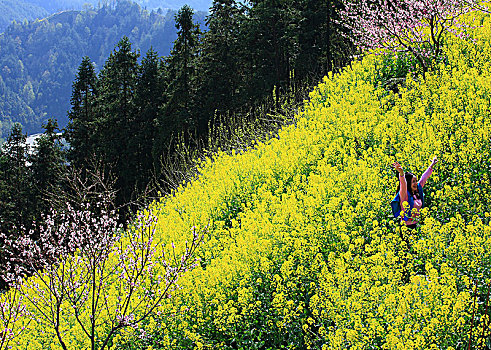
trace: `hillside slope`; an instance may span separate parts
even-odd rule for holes
[[[156,318],[163,325],[139,348],[186,348],[192,344],[199,348],[319,348],[326,349],[367,348],[412,349],[457,347],[468,340],[472,322],[477,329],[482,329],[482,322],[472,321],[472,302],[477,295],[482,306],[475,315],[483,314],[491,265],[491,229],[489,222],[491,203],[491,70],[491,22],[488,16],[473,23],[484,27],[475,31],[476,43],[469,43],[448,37],[447,62],[424,81],[410,79],[399,97],[373,86],[380,64],[379,58],[370,56],[338,75],[328,77],[312,94],[296,125],[284,129],[277,138],[239,155],[218,155],[215,161],[204,166],[198,179],[161,204],[160,237],[181,242],[189,227],[210,225],[211,231],[201,249],[202,267],[193,271],[179,283],[182,291],[169,301],[168,310],[187,310],[172,317]],[[416,231],[402,230],[391,218],[389,203],[395,193],[397,179],[389,164],[396,160],[420,176],[434,154],[441,160],[426,187],[428,210],[424,225]],[[474,280],[478,282],[478,295],[474,290]]]
[[[460,348],[467,344],[473,327],[473,344],[478,344],[487,310],[488,279],[491,275],[491,228],[489,224],[491,201],[491,21],[489,17],[477,17],[473,23],[483,26],[473,30],[474,43],[447,37],[446,60],[422,82],[421,77],[408,79],[399,96],[377,87],[376,76],[382,62],[380,56],[368,56],[337,75],[327,77],[312,93],[296,123],[282,130],[277,137],[239,154],[219,154],[212,160],[203,161],[198,178],[151,207],[158,216],[157,239],[175,243],[177,251],[182,250],[193,228],[205,229],[207,233],[199,251],[201,265],[180,278],[178,289],[162,302],[161,309],[136,331],[121,332],[114,340],[115,347],[125,349],[277,349],[281,348],[304,349],[393,349]],[[397,179],[389,165],[396,159],[407,169],[421,175],[433,154],[441,159],[426,186],[428,210],[423,213],[424,223],[418,230],[408,231],[391,218],[389,203],[395,192]],[[17,342],[19,348],[42,348],[56,343],[55,334],[33,320]],[[59,328],[68,342],[82,344],[75,317],[68,308]]]

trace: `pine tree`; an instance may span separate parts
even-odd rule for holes
[[[163,81],[163,66],[162,61],[154,50],[150,49],[145,55],[139,68],[136,89],[136,106],[137,110],[134,133],[131,136],[131,146],[135,161],[136,173],[137,177],[135,180],[137,190],[142,191],[147,184],[151,181],[152,173],[156,166],[153,156],[153,147],[157,133],[158,120],[161,106],[164,104],[165,100]]]
[[[62,185],[62,177],[66,164],[62,148],[61,138],[57,131],[59,131],[57,122],[50,118],[47,123],[43,126],[45,133],[38,138],[32,154],[29,158],[35,190],[36,216],[42,213],[48,214],[50,208],[50,204],[47,200],[50,193],[58,193]]]
[[[12,232],[18,230],[26,231],[30,229],[34,219],[33,200],[32,177],[31,171],[28,165],[28,146],[26,143],[27,136],[23,133],[21,124],[14,124],[10,134],[5,142],[2,146],[1,155],[0,171],[2,178],[0,193],[0,220],[2,232]]]
[[[195,93],[196,73],[196,63],[199,46],[199,42],[201,33],[198,25],[193,22],[193,11],[189,6],[185,5],[180,9],[175,17],[178,35],[170,55],[167,60],[167,73],[166,77],[167,89],[167,100],[163,108],[160,123],[160,131],[162,136],[160,140],[160,148],[169,142],[170,137],[174,134],[180,132],[195,129],[196,123],[192,114],[192,104]]]
[[[134,133],[137,126],[136,121],[137,114],[135,96],[137,81],[139,53],[133,51],[129,39],[125,36],[119,43],[108,59],[99,75],[98,95],[98,130],[97,134],[98,144],[98,153],[108,168],[114,173],[117,178],[116,188],[118,192],[116,201],[118,205],[123,205],[128,203],[134,193],[134,186],[136,174],[132,154],[134,153],[129,142],[130,135]]]
[[[235,1],[229,0],[215,0],[210,10],[210,14],[206,22],[208,29],[203,38],[199,67],[199,77],[201,78],[198,96],[200,109],[196,111],[200,116],[199,130],[202,135],[208,124],[209,118],[216,114],[223,115],[228,111],[241,105],[247,100],[241,90],[244,84],[245,77],[251,72],[247,59],[249,50],[241,36],[244,23],[246,19],[243,7],[239,7]]]
[[[342,2],[338,0],[318,1],[320,0],[302,0],[295,3],[299,13],[298,30],[299,56],[295,67],[295,71],[298,79],[316,83],[319,78],[327,74],[328,72],[339,68],[346,64],[351,52],[352,45],[349,39],[345,29],[340,20],[340,12],[344,6]]]
[[[251,50],[253,63],[256,67],[254,75],[249,83],[250,89],[247,94],[255,99],[261,98],[273,92],[277,108],[281,94],[290,87],[290,74],[293,68],[293,64],[298,56],[298,45],[295,28],[298,17],[294,12],[293,0],[253,0],[249,14],[250,18],[247,30],[248,36],[247,43]]]
[[[70,145],[69,158],[73,165],[80,168],[84,166],[88,157],[92,156],[95,152],[94,147],[97,140],[95,139],[96,131],[96,113],[98,92],[97,89],[97,78],[94,67],[89,57],[85,56],[80,64],[76,78],[72,86],[71,109],[68,114],[70,122],[65,131],[65,138]]]

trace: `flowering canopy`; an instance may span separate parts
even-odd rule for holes
[[[474,0],[469,1],[455,0],[377,0],[348,0],[342,13],[343,18],[347,23],[356,42],[362,49],[385,49],[395,52],[408,52],[414,55],[421,65],[424,72],[428,69],[431,59],[438,58],[442,51],[442,46],[443,33],[448,31],[457,36],[465,36],[465,28],[459,21],[460,17],[479,6]]]

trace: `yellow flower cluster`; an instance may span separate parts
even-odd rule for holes
[[[220,154],[202,162],[198,178],[152,206],[160,213],[156,235],[160,241],[175,242],[177,252],[183,251],[186,240],[192,240],[190,228],[194,226],[207,232],[199,249],[200,265],[182,276],[170,298],[166,298],[152,318],[141,325],[147,335],[138,337],[127,330],[113,340],[113,348],[208,349],[310,348],[318,349],[452,349],[469,343],[476,344],[489,317],[485,315],[486,294],[491,273],[491,230],[488,210],[491,206],[491,18],[483,15],[473,15],[472,42],[450,37],[446,38],[446,59],[423,80],[408,76],[406,86],[396,95],[374,85],[375,70],[380,57],[371,55],[345,69],[341,74],[329,75],[311,94],[295,124],[283,129],[277,137],[239,154]],[[389,204],[395,194],[397,178],[390,166],[396,159],[406,168],[420,176],[435,154],[440,159],[425,187],[427,209],[421,213],[423,223],[417,230],[409,230],[393,220]],[[22,349],[48,348],[59,349],[53,332],[33,320],[15,344]],[[86,348],[77,342],[78,325],[67,316],[64,332],[73,334],[72,348]]]

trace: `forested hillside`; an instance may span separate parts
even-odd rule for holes
[[[208,12],[212,4],[213,0],[190,0],[186,1],[178,0],[136,0],[135,2],[141,6],[149,10],[154,9],[160,8],[165,9],[171,9],[176,10],[180,8],[185,5],[187,5],[197,11],[203,11]]]
[[[61,11],[66,10],[81,10],[84,4],[97,4],[97,1],[91,0],[29,0],[22,0],[15,2],[19,5],[25,4],[33,7],[40,8],[44,9],[48,15]],[[10,1],[8,0],[4,0],[3,2]]]
[[[162,56],[168,54],[176,37],[174,18],[175,12],[151,12],[143,10],[140,6],[129,1],[121,0],[112,5],[105,5],[98,9],[89,9],[82,11],[66,11],[53,15],[48,18],[27,23],[18,23],[10,26],[0,38],[0,139],[5,139],[13,122],[20,122],[28,133],[40,132],[42,123],[46,122],[48,118],[56,118],[62,128],[67,122],[67,113],[70,107],[71,86],[82,57],[89,56],[97,70],[101,69],[117,42],[125,35],[129,37],[135,48],[145,52],[151,47]],[[197,13],[195,18],[197,22],[203,24],[205,13]]]
[[[115,3],[115,1],[103,0],[16,0],[0,0],[0,34],[14,21],[22,23],[26,20],[32,20],[37,18],[41,19],[60,11],[69,10],[82,10],[85,4],[97,9],[106,4]],[[132,0],[146,10],[156,10],[160,8],[164,11],[168,9],[177,10],[184,5],[183,1],[141,0]],[[197,11],[203,11],[207,12],[211,5],[211,1],[192,0],[185,2]]]

